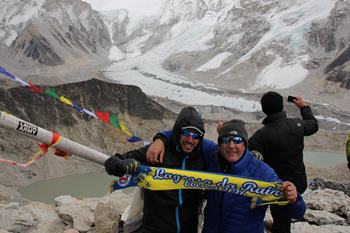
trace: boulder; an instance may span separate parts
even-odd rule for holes
[[[19,233],[35,232],[36,233],[62,233],[65,226],[62,221],[58,216],[53,206],[47,204],[34,202],[26,205],[22,206],[17,202],[13,202],[8,204],[0,205],[0,225],[2,229],[10,232]]]
[[[14,202],[21,202],[21,197],[20,193],[19,193],[15,190],[7,187],[1,184],[0,185],[0,204],[4,204]]]

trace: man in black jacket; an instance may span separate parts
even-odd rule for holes
[[[318,129],[318,123],[312,112],[310,107],[306,105],[303,99],[299,97],[293,100],[294,104],[299,108],[302,118],[287,118],[285,111],[283,111],[283,97],[279,94],[275,92],[267,92],[261,99],[262,110],[267,116],[262,123],[264,126],[255,133],[248,141],[248,146],[251,151],[257,151],[261,153],[264,161],[274,169],[280,179],[294,183],[299,193],[303,193],[307,187],[307,180],[304,162],[303,161],[304,137],[316,133]],[[285,218],[280,214],[284,208],[274,205],[271,209],[271,213],[274,221],[272,233],[290,233],[291,219]]]
[[[181,190],[159,191],[153,191],[144,189],[144,202],[142,226],[141,227],[143,233],[197,233],[198,217],[198,212],[203,196],[203,191],[199,190]],[[192,107],[185,107],[180,112],[173,127],[173,136],[170,144],[165,147],[165,158],[162,164],[152,165],[187,170],[205,170],[201,147],[204,134],[204,123],[196,110]],[[147,164],[146,157],[148,146],[128,152],[122,155],[116,154],[105,161],[105,168],[108,174],[112,175],[121,176],[127,173],[131,173],[137,170],[140,163]]]

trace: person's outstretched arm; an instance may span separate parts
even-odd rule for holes
[[[153,164],[158,163],[163,163],[165,148],[167,146],[171,144],[172,132],[173,131],[162,131],[164,132],[157,133],[155,137],[154,136],[154,141],[150,146],[148,149],[147,154],[146,152],[147,161]],[[210,159],[218,149],[218,145],[214,142],[205,138],[203,138],[202,147],[202,151],[204,158],[208,163]]]
[[[172,131],[164,131],[156,134],[153,139],[153,142],[149,147],[146,153],[146,157],[148,162],[154,164],[159,163],[163,163],[164,154],[165,150],[165,146],[170,145],[171,141],[172,133]]]
[[[312,112],[311,107],[306,104],[304,100],[300,97],[295,97],[297,98],[293,101],[294,103],[300,110],[301,115],[303,119],[304,125],[304,134],[305,136],[309,136],[317,132],[318,130],[318,122],[316,118],[314,116]]]
[[[146,162],[146,157],[145,155],[148,147],[147,146],[137,150],[133,150],[121,155],[121,154],[117,153],[106,160],[104,164],[107,174],[112,175],[118,176],[122,176],[127,173],[132,173],[136,172],[139,168],[141,164]]]

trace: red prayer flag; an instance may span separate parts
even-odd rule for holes
[[[108,112],[95,112],[96,116],[101,120],[107,124],[111,123],[110,122],[110,116]]]
[[[44,93],[42,90],[37,87],[36,88],[33,84],[32,86],[32,82],[33,81],[29,80],[29,85],[33,92],[40,93]]]

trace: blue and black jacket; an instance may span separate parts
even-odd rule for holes
[[[254,208],[250,207],[252,198],[225,192],[213,191],[207,191],[207,205],[205,209],[205,214],[204,227],[202,233],[232,233],[236,232],[245,233],[264,233],[264,219],[267,205]],[[272,182],[276,181],[281,182],[273,169],[263,162],[256,159],[254,155],[248,150],[246,150],[242,158],[235,163],[227,163],[222,157],[219,152],[210,158],[208,170],[212,172],[218,172],[241,177],[248,177],[254,179]],[[298,195],[298,199],[296,203],[292,204],[287,204],[283,210],[285,215],[294,218],[302,218],[306,209],[305,203],[300,195]]]
[[[145,190],[144,191],[144,201],[142,229],[144,233],[198,233],[198,216],[200,205],[204,197],[203,190],[181,190],[159,191]],[[179,114],[173,128],[170,141],[165,148],[165,154],[163,164],[151,165],[162,167],[187,170],[206,170],[202,150],[202,138],[194,150],[188,154],[182,151],[179,145],[179,139],[181,127],[188,126],[194,126],[204,132],[204,124],[197,111],[191,107],[186,107]],[[124,159],[133,158],[147,165],[146,158],[146,154],[148,147],[128,152],[118,157]],[[109,161],[107,160],[104,166],[109,167]]]

